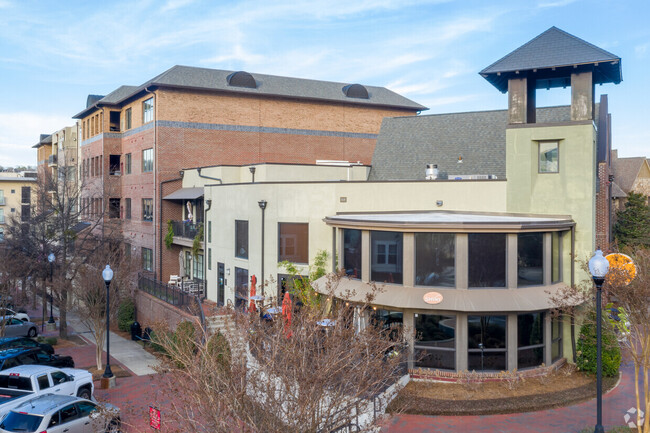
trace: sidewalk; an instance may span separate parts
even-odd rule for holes
[[[155,370],[151,368],[159,365],[158,359],[145,350],[141,345],[134,341],[122,337],[110,331],[110,345],[111,357],[127,368],[135,375],[140,376],[155,374]],[[86,327],[75,314],[68,312],[68,331],[69,335],[78,335],[90,344],[95,345],[95,341],[94,337],[87,326]],[[54,306],[53,311],[55,320],[57,323],[57,329],[53,331],[46,330],[42,333],[39,325],[39,335],[58,337],[58,309]],[[42,313],[39,305],[36,309],[26,308],[30,318],[34,319],[41,318]],[[48,321],[49,311],[44,320]],[[104,343],[104,354],[106,351],[106,346]]]

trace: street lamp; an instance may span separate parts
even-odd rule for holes
[[[264,220],[265,222],[265,209],[267,205],[266,200],[262,200],[258,202],[258,204],[262,211],[261,230],[261,279],[260,283],[261,289],[261,296],[264,296],[264,280],[265,276],[264,271],[264,242],[265,238],[264,233],[265,225]]]
[[[48,256],[48,261],[50,264],[50,318],[49,316],[48,324],[54,324],[55,322],[53,316],[53,289],[52,285],[53,273],[53,266],[55,259],[55,255],[51,252]]]
[[[109,265],[106,265],[106,268],[102,271],[102,276],[105,282],[106,288],[106,336],[107,348],[106,367],[105,371],[103,375],[104,378],[109,378],[113,377],[110,365],[110,293],[109,289],[111,281],[113,277],[113,272]]]
[[[598,249],[588,263],[589,270],[597,289],[596,297],[597,331],[597,422],[595,428],[594,433],[604,433],[604,428],[602,424],[602,339],[601,335],[602,329],[602,309],[601,304],[602,286],[609,268],[609,262],[603,255],[602,251]]]

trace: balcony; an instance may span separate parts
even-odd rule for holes
[[[193,223],[184,221],[172,221],[172,226],[174,234],[174,237],[178,237],[193,240],[198,234],[203,224],[202,222],[197,223]]]
[[[57,155],[55,154],[48,156],[48,165],[49,167],[56,166],[57,164]]]

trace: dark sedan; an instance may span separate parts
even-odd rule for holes
[[[74,368],[74,362],[71,356],[52,355],[39,348],[13,348],[13,349],[0,350],[0,370],[2,370],[20,365],[34,364],[41,365],[46,365],[60,368],[65,367]]]
[[[21,347],[30,348],[42,348],[46,352],[50,354],[54,354],[54,349],[51,344],[44,343],[40,343],[33,339],[25,337],[0,337],[0,350],[12,348],[17,348]]]

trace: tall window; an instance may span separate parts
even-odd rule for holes
[[[21,187],[21,203],[26,204],[31,203],[31,187]]]
[[[248,270],[246,269],[235,267],[235,308],[245,308],[248,304]]]
[[[199,279],[203,279],[203,264],[204,258],[203,254],[197,254],[193,269],[193,277]]]
[[[544,361],[544,314],[540,312],[534,313],[518,314],[518,369],[529,368],[541,365]]]
[[[131,108],[127,108],[125,111],[125,129],[128,130],[132,128],[132,110]]]
[[[361,230],[349,229],[344,229],[344,244],[343,265],[347,276],[352,278],[359,279],[361,278],[361,261],[362,255]]]
[[[415,281],[416,285],[448,287],[455,287],[455,235],[451,233],[415,233],[416,255],[416,270]]]
[[[561,262],[562,240],[560,232],[552,232],[551,239],[551,247],[552,251],[551,256],[551,282],[556,283],[562,281]]]
[[[211,231],[212,226],[211,221],[208,221],[207,226],[208,224],[208,231],[207,235],[208,239],[208,243],[211,243],[212,241]]]
[[[505,287],[506,267],[506,234],[479,233],[479,234],[468,234],[468,283],[470,288],[491,287]]]
[[[208,270],[211,270],[211,259],[212,257],[211,252],[211,248],[208,248],[207,261],[207,266]]]
[[[147,123],[152,121],[153,119],[154,112],[153,97],[151,97],[143,102],[143,123]]]
[[[153,221],[153,200],[149,198],[147,199],[142,199],[142,219],[145,221]]]
[[[481,316],[474,316],[470,315],[468,318],[468,369],[479,371],[485,370],[494,371],[499,371],[506,370],[507,349],[506,342],[506,315],[493,316],[489,315]]]
[[[152,251],[151,249],[142,247],[142,266],[144,270],[149,271],[153,271],[153,258]]]
[[[403,245],[403,234],[400,232],[393,232],[371,231],[371,280],[378,282],[397,283],[401,284],[403,280],[403,265],[402,261]]]
[[[415,320],[416,338],[415,345],[416,359],[418,359],[417,366],[422,367],[454,370],[456,367],[455,359],[456,347],[456,340],[455,336],[456,322],[455,316],[450,316],[423,314],[417,314]]]
[[[0,205],[5,205],[4,191],[2,190],[0,190]]]
[[[518,286],[521,287],[543,284],[543,233],[518,233]]]
[[[563,324],[561,316],[552,319],[551,328],[551,357],[553,362],[554,362],[563,356],[562,344]]]
[[[125,219],[131,219],[131,198],[125,198]]]
[[[131,174],[132,172],[132,155],[133,154],[129,153],[125,155],[125,174]]]
[[[556,140],[551,142],[539,142],[539,173],[559,173],[559,144]]]
[[[26,204],[21,205],[21,222],[26,222],[30,220],[31,214],[31,206],[28,204]]]
[[[0,242],[3,242],[4,240],[4,228],[0,228]]]
[[[278,223],[278,261],[289,261],[295,263],[308,263],[308,223]]]
[[[130,259],[131,257],[131,244],[125,242],[124,245],[124,254],[126,259]]]
[[[120,218],[120,198],[109,198],[109,218]]]
[[[192,255],[190,251],[185,251],[185,276],[190,276],[191,274],[192,259]]]
[[[150,149],[146,149],[142,151],[142,172],[149,172],[153,171],[153,150],[151,147]]]
[[[244,259],[248,259],[248,221],[235,220],[235,256]]]
[[[5,209],[0,208],[0,224],[4,224],[5,223],[4,210]]]

